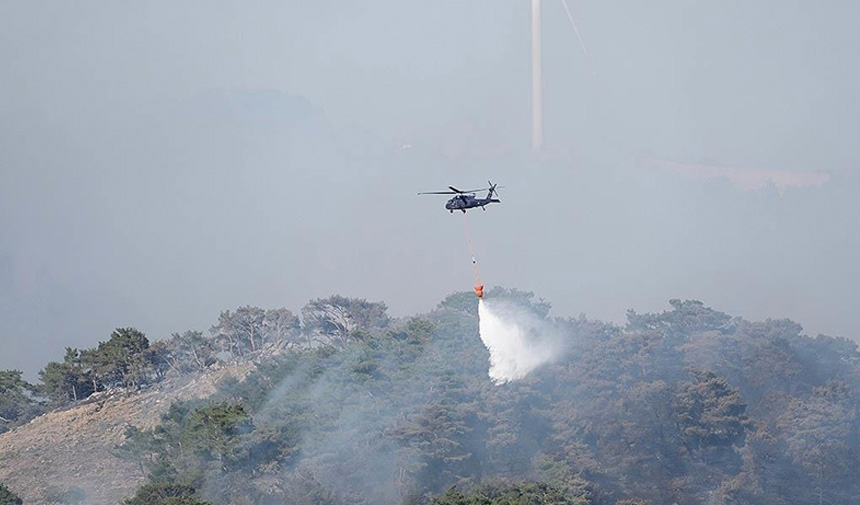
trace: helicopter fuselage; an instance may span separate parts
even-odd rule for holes
[[[460,210],[465,213],[467,209],[475,208],[479,207],[483,208],[490,203],[500,203],[499,199],[489,197],[485,198],[477,198],[473,195],[457,195],[446,202],[445,207],[447,209],[452,213],[456,210]]]

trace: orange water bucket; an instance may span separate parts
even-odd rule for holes
[[[476,285],[474,288],[476,294],[479,299],[483,297],[483,285]]]

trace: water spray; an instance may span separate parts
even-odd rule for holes
[[[479,299],[478,313],[480,338],[490,353],[490,364],[488,375],[495,384],[502,384],[523,379],[529,374],[540,367],[551,362],[563,354],[564,344],[559,332],[550,322],[532,312],[528,308],[500,299],[485,300]]]

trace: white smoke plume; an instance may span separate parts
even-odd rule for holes
[[[479,325],[480,337],[490,353],[490,361],[489,376],[494,383],[499,384],[520,380],[539,367],[552,361],[563,354],[564,346],[561,336],[553,327],[551,323],[526,309],[507,301],[501,300],[485,301],[481,299],[479,303]]]

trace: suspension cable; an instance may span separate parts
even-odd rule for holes
[[[464,229],[464,233],[466,237],[470,256],[472,262],[475,281],[475,290],[478,297],[482,299],[483,293],[483,286],[480,279],[480,276],[477,262],[475,257],[468,217],[468,213],[464,213],[463,217]]]

